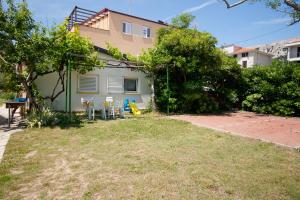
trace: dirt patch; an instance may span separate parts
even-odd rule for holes
[[[27,159],[28,159],[35,156],[37,153],[36,149],[35,151],[32,151],[27,154],[26,154],[24,158]]]
[[[257,114],[249,112],[236,112],[234,113],[229,113],[221,115],[183,115],[171,116],[172,119],[184,120],[190,122],[195,125],[214,129],[242,136],[261,140],[277,144],[294,148],[300,148],[300,118],[291,118],[281,117],[266,115]]]

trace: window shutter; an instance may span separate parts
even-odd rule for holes
[[[98,92],[98,77],[96,76],[84,75],[80,75],[79,78],[79,88],[78,86],[79,92]]]
[[[124,92],[123,85],[123,77],[119,77],[112,76],[108,77],[108,93],[122,93]]]

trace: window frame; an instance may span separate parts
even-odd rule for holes
[[[247,68],[248,67],[248,63],[247,60],[243,60],[245,61],[242,61],[242,66],[243,68]]]
[[[139,93],[139,78],[137,77],[124,77],[123,80],[123,87],[124,93],[128,94],[129,93]],[[136,91],[132,91],[126,90],[125,86],[125,82],[126,78],[128,80],[135,80],[136,86]]]
[[[80,94],[99,94],[99,75],[95,74],[78,74],[77,79],[77,93]],[[92,77],[96,78],[96,90],[94,91],[82,91],[80,85],[81,84],[80,79],[82,77]]]
[[[142,29],[142,34],[143,38],[150,38],[151,36],[151,28],[147,26],[144,26],[143,24]]]
[[[122,30],[123,34],[130,35],[132,35],[132,23],[125,21],[122,23]],[[125,31],[124,28],[124,24],[125,26]],[[129,32],[126,31],[129,30]]]
[[[243,53],[242,52],[242,57],[248,57],[249,55],[249,53],[247,52]]]

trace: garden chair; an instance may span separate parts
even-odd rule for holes
[[[103,116],[104,119],[110,118],[115,119],[115,109],[113,97],[106,97],[106,99],[104,103]]]
[[[81,103],[83,106],[84,107],[85,107],[87,115],[88,115],[88,119],[90,120],[92,120],[90,119],[95,120],[95,109],[94,105],[95,101],[93,97],[84,97],[86,98],[81,98]]]

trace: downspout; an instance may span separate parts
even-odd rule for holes
[[[152,74],[151,77],[151,81],[150,79],[151,83],[151,104],[153,105],[151,105],[153,110],[155,111],[156,110],[155,95],[154,79],[153,75]]]

